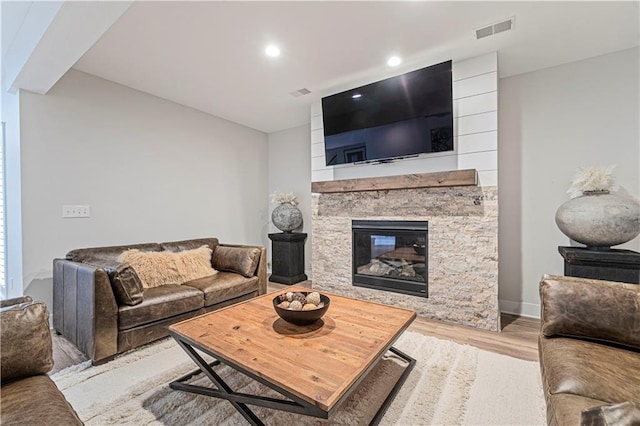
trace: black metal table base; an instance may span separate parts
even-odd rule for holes
[[[200,370],[195,370],[181,377],[170,383],[172,389],[228,400],[246,420],[250,424],[256,426],[263,426],[264,424],[247,406],[247,404],[310,416],[327,419],[331,413],[309,403],[249,372],[231,362],[221,359],[208,363],[197,353],[196,348],[206,353],[207,351],[191,342],[186,342],[181,337],[171,333],[174,338],[198,366]],[[213,367],[222,363],[246,375],[281,394],[289,400],[266,397],[236,392],[231,389],[213,369]],[[369,425],[377,425],[380,421],[402,386],[416,363],[415,359],[393,347],[389,347],[388,351],[393,353],[407,363],[405,369],[380,408]],[[184,383],[200,373],[205,374],[217,389]],[[332,411],[338,408],[345,399],[351,393],[370,371],[375,364],[374,363],[351,388]]]

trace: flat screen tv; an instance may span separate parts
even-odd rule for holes
[[[384,162],[394,159],[436,152],[450,151],[454,150],[453,141],[452,63],[448,61],[322,98],[322,104],[326,165],[379,161]]]

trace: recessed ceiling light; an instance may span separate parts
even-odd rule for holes
[[[362,95],[358,93],[354,94],[353,93],[352,98],[355,99],[360,98]]]
[[[277,46],[273,45],[270,45],[266,47],[265,52],[268,56],[273,57],[278,57],[280,54],[280,50]]]
[[[390,66],[395,66],[399,65],[402,61],[400,57],[396,56],[393,56],[388,59],[387,64]]]

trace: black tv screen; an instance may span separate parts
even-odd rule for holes
[[[393,159],[427,153],[453,151],[453,113],[451,60],[330,96],[322,98],[322,112],[323,116],[326,165],[331,165]]]

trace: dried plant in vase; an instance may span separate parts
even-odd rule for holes
[[[640,203],[626,194],[610,193],[618,188],[614,183],[613,174],[616,166],[591,167],[578,169],[572,180],[570,188],[567,192],[571,198],[559,207],[555,216],[556,224],[563,233],[571,239],[595,250],[609,250],[611,246],[622,244],[631,240],[640,234]]]
[[[302,225],[302,214],[296,205],[298,204],[296,195],[292,192],[285,192],[277,190],[271,194],[272,202],[279,205],[271,213],[272,222],[277,228],[286,233],[289,233],[298,228]]]
[[[296,206],[298,204],[296,195],[292,192],[287,192],[276,190],[271,194],[272,202],[275,204],[285,204],[287,203]]]
[[[616,166],[611,164],[610,166],[578,168],[571,182],[570,187],[567,192],[572,199],[580,196],[586,193],[598,193],[596,192],[607,193],[616,190],[617,187],[614,183],[613,173],[614,173]]]

